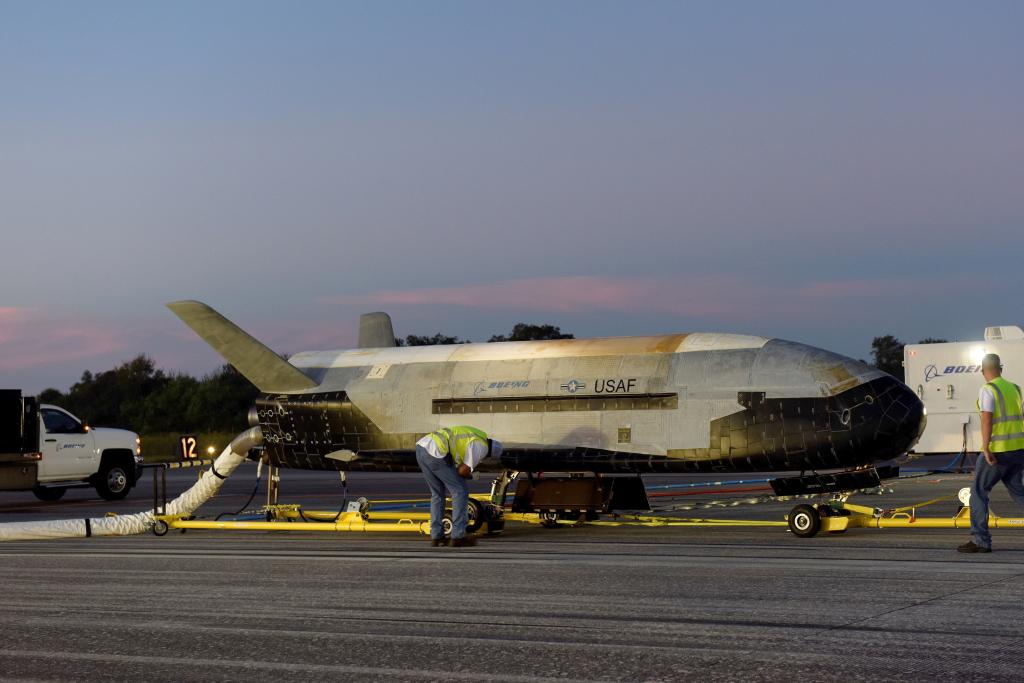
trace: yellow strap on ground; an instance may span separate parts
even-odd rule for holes
[[[615,515],[611,519],[583,520],[559,519],[554,521],[558,524],[568,526],[580,525],[591,526],[647,526],[652,527],[675,526],[704,526],[711,527],[720,526],[763,527],[783,527],[788,525],[786,521],[747,520],[720,520],[701,518],[664,517],[640,515]],[[504,517],[506,521],[540,524],[545,522],[538,513],[506,513]]]
[[[787,527],[786,521],[740,520],[719,520],[675,518],[657,518],[645,519],[641,518],[634,520],[598,520],[582,522],[588,526],[648,526],[652,527],[675,526],[694,526],[717,527],[729,526],[746,527]],[[564,521],[560,520],[559,524],[576,524],[568,520]]]
[[[375,504],[403,504],[426,503],[430,503],[430,498],[419,498],[415,499],[388,499],[368,500],[367,502],[372,505]],[[488,501],[490,500],[490,494],[470,494],[469,498],[477,500]],[[450,497],[446,498],[450,500]]]
[[[931,505],[937,503],[955,499],[958,497],[958,494],[953,494],[929,500],[924,502],[892,509],[892,512],[904,512]]]

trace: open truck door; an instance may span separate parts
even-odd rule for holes
[[[0,390],[0,490],[24,490],[33,488],[37,483],[38,463],[41,458],[39,443],[38,403],[34,397],[23,397],[20,390]]]

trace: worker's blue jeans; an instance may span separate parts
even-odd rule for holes
[[[1002,453],[994,453],[998,464],[990,466],[981,453],[977,459],[974,481],[971,488],[970,507],[970,515],[972,539],[976,545],[991,549],[991,536],[989,532],[989,494],[998,482],[1002,481],[1016,503],[1024,509],[1024,483],[1021,478],[1024,474],[1024,449]]]
[[[432,539],[440,539],[444,537],[442,524],[445,508],[445,488],[452,495],[452,539],[465,538],[468,519],[468,504],[469,490],[466,480],[459,475],[450,457],[438,458],[431,455],[424,447],[416,445],[416,456],[419,466],[423,473],[431,492],[430,525],[430,535]]]

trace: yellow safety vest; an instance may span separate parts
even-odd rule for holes
[[[464,463],[469,444],[474,440],[481,441],[486,448],[488,444],[488,437],[486,433],[478,429],[467,426],[458,426],[454,427],[444,428],[433,432],[429,435],[437,446],[441,454],[451,454],[456,467]]]
[[[993,417],[992,437],[989,445],[991,452],[996,453],[1020,450],[1024,450],[1024,411],[1020,387],[1008,381],[1000,376],[985,385],[992,392],[995,399],[995,410]]]

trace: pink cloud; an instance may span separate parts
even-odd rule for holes
[[[349,319],[315,318],[299,322],[264,319],[253,325],[253,329],[247,331],[274,351],[281,353],[294,353],[298,351],[313,349],[327,349],[346,348],[355,346],[358,335],[358,321]]]
[[[895,278],[879,278],[852,280],[817,281],[788,285],[722,276],[697,276],[624,278],[589,276],[530,278],[459,287],[400,290],[383,290],[359,296],[326,297],[323,303],[375,307],[457,306],[482,310],[507,309],[545,313],[580,314],[598,312],[656,313],[724,320],[766,319],[771,317],[804,318],[814,315],[817,309],[830,306],[864,306],[891,300],[895,292],[901,296],[927,292],[933,296],[945,291],[961,290],[967,283],[941,279],[930,280]]]
[[[63,317],[59,320],[50,318],[29,309],[7,307],[0,310],[0,371],[9,371],[51,365],[55,363],[94,357],[119,351],[126,348],[117,328],[104,321]]]
[[[517,280],[453,288],[381,291],[362,297],[341,297],[329,300],[333,303],[368,303],[384,306],[455,305],[475,308],[535,308],[548,311],[571,312],[583,309],[602,309],[622,306],[642,295],[650,286],[648,282],[589,277],[548,277]]]

